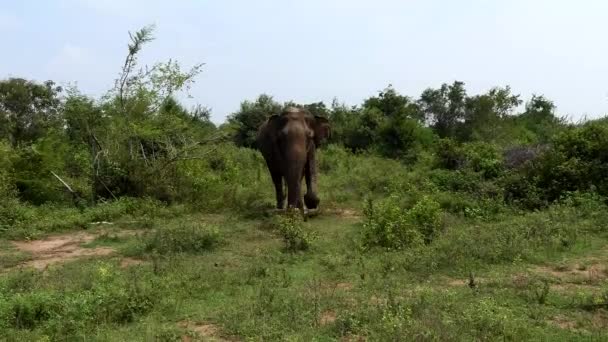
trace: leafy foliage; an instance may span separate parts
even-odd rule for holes
[[[366,219],[363,227],[364,231],[363,239],[366,246],[373,246],[375,245],[395,249],[402,249],[408,247],[415,247],[431,242],[440,229],[442,223],[441,218],[440,204],[426,196],[419,201],[410,209],[406,210],[400,205],[399,196],[395,195],[391,195],[386,200],[375,203],[368,199],[365,209],[365,213]]]
[[[261,94],[254,102],[246,101],[241,103],[239,111],[232,114],[228,117],[228,123],[233,126],[234,132],[233,138],[236,146],[252,147],[256,147],[256,136],[258,128],[266,119],[272,115],[277,114],[281,111],[282,107],[279,103],[273,100],[272,96]]]
[[[274,219],[273,225],[281,236],[285,244],[285,249],[291,252],[304,251],[309,249],[315,238],[314,233],[306,230],[306,227],[304,226],[303,219],[299,211],[293,210],[289,210],[282,215],[278,215]]]
[[[40,84],[20,78],[11,78],[0,81],[0,140],[7,139],[14,147],[32,142],[46,134],[49,129],[61,127],[61,102],[59,95],[63,89],[50,80]]]
[[[211,250],[219,244],[221,239],[218,228],[202,224],[187,224],[183,223],[175,227],[163,228],[159,228],[144,238],[144,252],[149,253],[167,254],[176,253],[199,253]]]

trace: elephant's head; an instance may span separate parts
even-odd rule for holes
[[[271,116],[266,123],[261,126],[258,138],[260,149],[265,158],[277,190],[278,206],[281,206],[282,186],[277,184],[282,178],[286,179],[288,187],[288,205],[301,207],[300,196],[301,178],[306,176],[307,192],[304,198],[307,208],[316,208],[319,202],[315,189],[316,179],[315,150],[330,136],[331,132],[329,121],[325,118],[313,115],[304,109],[295,107],[288,107],[280,114]]]
[[[314,142],[315,147],[319,147],[324,141],[326,139],[330,137],[331,131],[329,122],[326,118],[312,114],[303,108],[293,107],[288,107],[280,114],[271,116],[268,120],[269,126],[275,126],[277,137],[286,136],[293,133],[293,130],[304,130],[309,141],[310,142]]]

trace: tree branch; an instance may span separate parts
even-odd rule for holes
[[[75,195],[75,193],[69,185],[61,178],[55,173],[52,171],[50,171],[53,175],[55,177],[64,185],[71,194]]]

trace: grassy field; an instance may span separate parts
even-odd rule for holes
[[[431,244],[396,250],[365,247],[361,240],[367,218],[359,208],[325,208],[305,223],[270,213],[247,219],[226,214],[190,214],[173,217],[118,218],[110,224],[89,225],[84,229],[41,234],[41,240],[0,240],[0,339],[10,341],[187,341],[204,340],[233,341],[256,340],[342,341],[435,340],[597,340],[608,338],[607,286],[608,236],[604,233],[608,215],[603,206],[563,204],[538,212],[505,215],[491,220],[474,219],[444,214],[442,233]]]

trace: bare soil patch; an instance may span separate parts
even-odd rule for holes
[[[80,258],[99,256],[105,256],[113,253],[114,249],[108,247],[84,248],[80,245],[93,241],[97,236],[90,233],[81,232],[52,236],[41,240],[21,241],[15,241],[11,243],[20,251],[31,254],[31,259],[21,264],[22,266],[31,267],[42,270],[52,264],[61,263]]]
[[[363,342],[367,340],[366,338],[362,336],[349,334],[340,338],[340,341],[343,342]]]
[[[589,265],[581,264],[577,264],[570,266],[562,266],[556,267],[540,266],[533,268],[533,271],[538,274],[546,275],[565,283],[584,284],[598,284],[608,279],[608,269],[605,265],[598,263]]]
[[[182,336],[182,342],[199,341],[216,341],[220,342],[235,341],[237,340],[231,340],[221,337],[220,330],[218,326],[214,324],[210,323],[195,322],[189,321],[182,321],[178,323],[179,328],[180,327],[195,333],[196,337],[194,337],[187,335]]]
[[[571,330],[578,330],[586,328],[590,328],[596,330],[605,330],[608,326],[608,311],[601,309],[590,314],[586,314],[583,316],[579,317],[579,322],[574,318],[563,315],[559,315],[552,318],[549,322],[554,325],[562,329]],[[580,322],[585,322],[585,324],[581,324]]]
[[[354,219],[358,219],[362,217],[360,213],[353,209],[343,208],[337,208],[335,209],[328,209],[327,212],[333,214],[342,218]]]
[[[335,322],[337,318],[336,312],[332,310],[328,310],[321,313],[319,321],[320,325],[324,326],[327,325],[331,324]]]
[[[11,241],[12,245],[19,251],[29,254],[28,260],[19,264],[18,266],[31,267],[40,270],[44,270],[50,265],[63,263],[81,258],[105,256],[115,253],[115,249],[110,247],[102,247],[86,248],[82,245],[92,242],[97,238],[104,235],[121,237],[134,235],[138,232],[135,230],[121,230],[119,231],[79,232],[74,232],[51,236],[40,240],[20,241]],[[144,261],[126,258],[121,261],[121,266],[125,267],[142,263]]]
[[[576,329],[578,325],[576,321],[568,317],[561,315],[559,315],[548,321],[552,324],[562,329],[568,330],[572,330]]]
[[[336,288],[340,290],[349,291],[353,289],[353,284],[346,282],[336,283]]]
[[[319,291],[323,292],[327,294],[333,294],[337,292],[347,292],[351,291],[354,287],[352,283],[346,282],[339,282],[337,283],[324,283],[318,284],[309,288],[309,292]]]
[[[470,287],[470,279],[468,278],[462,278],[458,279],[452,278],[448,278],[446,282],[447,285],[451,287],[466,287],[464,286]],[[478,286],[482,284],[489,283],[488,279],[481,277],[474,277],[474,286]]]
[[[122,268],[126,268],[132,266],[140,265],[144,263],[145,261],[140,259],[130,258],[126,257],[128,258],[125,258],[121,259],[120,266]]]
[[[599,329],[603,329],[608,328],[608,311],[604,310],[605,309],[601,309],[594,312],[593,317],[591,321],[594,328]]]

